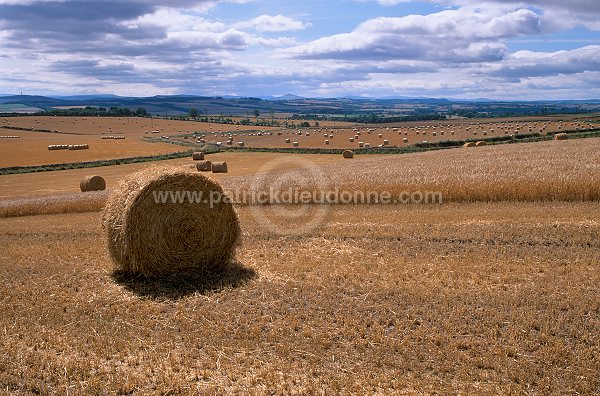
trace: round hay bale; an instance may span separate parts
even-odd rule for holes
[[[106,189],[106,183],[104,179],[100,176],[86,176],[81,180],[80,184],[80,188],[82,192],[97,191],[102,191]]]
[[[205,157],[204,152],[194,152],[192,156],[193,160],[196,161],[201,161],[205,159]]]
[[[488,144],[484,141],[479,141],[475,143],[476,147],[486,146]]]
[[[554,135],[554,140],[567,140],[567,136],[568,137],[566,133],[558,133]]]
[[[468,148],[472,147],[476,147],[476,143],[474,142],[468,142],[464,144],[463,147]]]
[[[221,267],[235,257],[235,247],[239,244],[240,232],[238,218],[230,201],[223,199],[217,201],[208,197],[224,197],[222,188],[215,181],[196,172],[165,168],[152,167],[130,175],[116,188],[109,198],[103,214],[103,227],[107,235],[108,249],[116,270],[133,274],[141,274],[148,277],[157,277],[175,273],[198,271]],[[202,199],[172,199],[168,194],[160,199],[160,194],[169,193],[173,194],[191,192],[201,195]]]
[[[342,154],[343,154],[343,158],[350,159],[351,159],[355,156],[354,155],[353,151],[349,150],[344,150]]]
[[[210,172],[212,169],[212,165],[211,161],[200,161],[196,163],[196,168],[198,171],[205,172]]]
[[[212,165],[212,172],[215,173],[227,173],[228,171],[227,163],[225,162],[213,162]]]

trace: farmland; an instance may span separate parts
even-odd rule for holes
[[[269,229],[256,215],[256,205],[236,204],[243,235],[236,262],[222,270],[188,278],[151,279],[123,277],[115,273],[107,252],[100,213],[111,190],[127,175],[157,164],[145,163],[0,176],[0,394],[271,394],[595,394],[600,388],[600,265],[600,139],[588,138],[461,148],[394,155],[359,155],[347,160],[339,154],[295,154],[235,151],[206,154],[206,160],[228,162],[228,174],[210,174],[228,191],[250,191],[258,176],[276,189],[369,191],[397,196],[404,192],[440,192],[444,202],[427,204],[328,204],[322,221],[307,233],[282,235],[271,230],[289,230],[308,222],[321,205],[269,205],[258,208],[272,224]],[[285,138],[297,138],[301,147],[326,148],[324,133],[335,135],[327,147],[357,149],[359,141],[400,146],[425,140],[476,139],[518,133],[548,134],[597,128],[595,117],[565,117],[559,119],[452,121],[383,125],[324,125],[296,130],[136,118],[9,117],[0,120],[5,125],[57,131],[41,132],[0,129],[0,135],[21,135],[20,139],[0,141],[2,167],[125,157],[188,150],[192,147],[142,139],[156,134],[186,144],[202,133],[208,143],[225,142],[230,133],[251,148],[286,148]],[[109,191],[79,193],[79,180],[93,174],[105,178]],[[195,162],[189,156],[156,163],[180,169],[193,169]],[[90,150],[48,152],[49,144],[90,144]],[[305,169],[319,169],[320,179],[310,181]],[[108,135],[126,136],[123,140],[100,139]]]
[[[559,133],[565,131],[580,132],[597,129],[600,124],[588,120],[584,121],[552,121],[488,122],[467,123],[463,122],[443,123],[426,123],[402,124],[344,127],[326,127],[295,130],[285,129],[276,131],[215,133],[205,135],[206,142],[216,144],[225,145],[230,136],[234,147],[241,142],[247,147],[293,148],[291,147],[312,148],[353,149],[369,147],[373,148],[386,146],[407,147],[416,143],[428,143],[457,140],[484,140],[493,138],[531,134],[545,135]]]
[[[95,117],[0,117],[0,135],[17,135],[21,138],[8,142],[0,141],[0,167],[38,165],[103,160],[109,159],[163,154],[186,150],[184,148],[166,143],[150,143],[141,139],[145,136],[161,136],[185,134],[195,130],[206,131],[225,131],[231,129],[231,125],[215,124],[140,118]],[[73,145],[76,144],[88,144],[91,149],[83,151],[71,151],[67,150],[49,151],[48,145]],[[125,136],[124,140],[102,139],[103,136]],[[27,131],[6,128],[22,128],[48,131],[47,132]]]
[[[3,247],[0,276],[2,280],[0,380],[5,394],[53,393],[94,393],[187,394],[210,392],[303,394],[346,392],[358,393],[593,394],[598,388],[598,330],[600,323],[598,253],[599,207],[598,203],[504,203],[385,208],[370,206],[333,208],[328,224],[313,234],[298,238],[274,237],[254,223],[247,209],[239,208],[244,234],[244,246],[238,252],[239,264],[212,279],[151,281],[121,281],[111,278],[111,266],[102,243],[99,213],[3,219],[0,238]]]

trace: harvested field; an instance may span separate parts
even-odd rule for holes
[[[293,238],[272,236],[255,223],[246,208],[240,210],[245,242],[238,252],[239,263],[209,278],[154,281],[111,277],[112,265],[101,242],[100,214],[81,214],[0,220],[0,242],[3,247],[0,263],[0,350],[0,386],[6,394],[93,394],[114,392],[139,394],[250,393],[296,393],[521,394],[594,394],[600,388],[598,346],[600,342],[599,257],[600,204],[507,203],[386,207],[370,206],[333,207],[326,225],[312,235]]]
[[[581,140],[557,141],[455,149],[398,155],[356,156],[353,161],[324,165],[320,168],[326,177],[323,184],[348,192],[388,192],[394,198],[399,198],[403,193],[424,192],[439,193],[445,202],[543,201],[600,201],[600,139],[579,139]],[[223,180],[229,188],[250,189],[250,179],[243,177]],[[296,186],[294,177],[287,177],[288,183],[279,186],[282,191]],[[322,186],[308,185],[302,186],[301,190],[310,191],[318,190]],[[266,180],[268,185],[282,176],[276,173]]]
[[[127,136],[132,135],[144,135],[147,131],[150,135],[157,136],[192,133],[197,131],[208,132],[217,132],[234,130],[257,129],[264,129],[269,130],[275,128],[265,127],[241,126],[224,124],[169,120],[154,118],[126,117],[76,117],[31,116],[27,117],[0,117],[0,127],[5,126],[39,129],[47,129],[61,133],[89,135],[114,135],[123,134]],[[158,134],[152,134],[151,131],[158,131]]]
[[[309,234],[280,236],[271,231],[308,223],[318,206],[237,206],[243,236],[235,264],[191,278],[174,276],[153,280],[116,274],[103,242],[100,212],[113,186],[127,175],[155,164],[147,163],[0,177],[0,395],[53,394],[339,394],[595,394],[600,388],[600,264],[600,138],[452,149],[400,155],[357,155],[350,162],[340,155],[304,155],[233,152],[206,155],[208,161],[227,161],[230,174],[210,174],[228,191],[249,190],[258,171],[268,185],[283,189],[293,185],[308,190],[324,187],[304,179],[302,169],[319,169],[326,185],[343,190],[389,192],[440,191],[444,204],[410,205],[328,205],[320,222]],[[108,191],[78,193],[83,176],[98,175],[106,179]],[[196,169],[192,156],[159,163],[183,169]],[[256,210],[269,211],[270,227],[256,217]]]
[[[439,123],[427,122],[381,126],[357,125],[350,127],[330,127],[291,129],[284,129],[277,131],[265,131],[268,133],[250,132],[232,132],[231,137],[237,141],[242,141],[246,147],[288,148],[293,146],[293,142],[298,142],[298,148],[322,148],[355,149],[360,147],[362,143],[371,147],[388,146],[406,147],[417,143],[456,140],[480,140],[489,138],[513,135],[540,134],[552,134],[564,131],[583,131],[598,128],[599,124],[581,120],[574,121],[570,120],[561,121],[555,120],[541,122],[513,120],[512,122],[478,122],[474,123],[454,122]],[[226,140],[230,135],[226,133],[206,135],[205,140],[214,144],[220,142],[225,145]],[[286,143],[289,138],[291,143]]]
[[[185,147],[170,144],[145,142],[139,138],[133,138],[125,140],[109,140],[94,136],[73,135],[24,131],[20,131],[21,138],[8,142],[0,142],[0,167],[41,165],[82,162],[120,158],[157,155],[171,153],[179,151],[186,151]],[[77,145],[79,144],[89,144],[89,150],[48,150],[49,145]],[[5,130],[0,129],[0,133]]]
[[[395,196],[403,192],[441,192],[444,202],[544,201],[549,200],[581,201],[600,200],[600,139],[579,139],[573,140],[479,147],[467,149],[460,148],[440,151],[394,155],[359,155],[349,162],[340,155],[297,155],[270,153],[225,153],[206,155],[209,161],[226,161],[230,166],[230,173],[212,175],[220,180],[229,191],[248,190],[254,174],[271,161],[277,161],[289,158],[270,170],[275,178],[282,172],[300,167],[304,164],[316,164],[322,169],[330,186],[349,191],[389,192]],[[0,199],[12,199],[35,195],[53,195],[59,193],[74,193],[78,191],[81,178],[90,173],[98,174],[106,179],[108,188],[126,175],[152,165],[144,163],[126,165],[31,174],[0,176]],[[184,167],[195,167],[195,161],[189,158],[159,162],[163,164]]]
[[[79,184],[81,179],[88,174],[96,174],[103,177],[106,181],[109,189],[124,176],[154,164],[188,167],[195,167],[195,162],[191,157],[152,163],[143,163],[83,169],[23,174],[6,175],[0,176],[0,200],[36,196],[42,196],[60,194],[67,194],[79,192]],[[270,161],[288,157],[290,154],[274,153],[220,153],[216,154],[206,155],[206,159],[213,161],[226,161],[230,165],[229,174],[216,174],[212,176],[218,178],[232,176],[254,174],[263,166]],[[319,164],[342,161],[341,155],[307,155],[295,155],[294,158],[302,159]],[[283,169],[300,166],[298,163],[290,163],[281,168]]]

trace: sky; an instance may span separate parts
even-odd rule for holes
[[[290,93],[307,97],[439,97],[463,99],[533,100],[600,99],[600,1],[596,0],[425,0],[321,0],[287,1],[265,0],[0,0],[0,94],[57,95],[112,94],[124,96],[144,96],[186,94],[212,96],[278,96]]]

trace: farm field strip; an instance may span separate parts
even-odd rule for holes
[[[123,393],[212,392],[242,393],[259,388],[284,393],[301,390],[308,393],[349,391],[359,393],[461,393],[494,394],[546,392],[592,394],[600,387],[598,352],[600,317],[598,256],[600,252],[600,203],[497,203],[387,208],[384,217],[380,206],[334,207],[323,227],[310,235],[292,238],[272,236],[253,220],[247,208],[239,208],[245,242],[238,250],[238,264],[210,278],[156,281],[113,278],[103,243],[99,214],[38,216],[35,221],[25,218],[0,219],[0,242],[4,248],[0,262],[0,325],[5,334],[0,339],[0,385],[10,393],[104,393],[110,389]]]
[[[50,172],[6,175],[0,176],[0,200],[59,194],[69,194],[79,192],[79,182],[84,176],[92,174],[101,176],[107,180],[108,189],[115,184],[126,175],[137,171],[149,166],[166,166],[195,168],[195,162],[190,158],[185,158],[148,163],[142,163],[84,169],[78,169]],[[220,153],[206,155],[207,159],[217,161],[227,161],[230,167],[228,174],[211,174],[211,176],[219,180],[230,177],[244,175],[252,175],[259,171],[264,165],[270,162],[287,158],[288,154],[274,153]],[[289,169],[300,166],[303,160],[318,165],[344,161],[339,155],[313,155],[294,155],[295,161],[282,165],[279,170]],[[171,148],[176,147],[170,144]]]
[[[241,142],[245,147],[266,148],[312,148],[355,149],[367,147],[373,148],[387,146],[407,147],[417,143],[456,140],[483,140],[495,137],[532,134],[551,134],[567,131],[582,131],[597,129],[598,124],[587,121],[568,121],[524,122],[520,122],[456,124],[423,124],[416,126],[394,126],[378,127],[366,125],[358,125],[351,128],[316,128],[284,129],[277,131],[250,132],[234,131],[208,134],[204,134],[204,140],[208,143],[226,146],[231,139],[231,146],[238,146]]]
[[[56,130],[60,133],[73,132],[90,135],[109,135],[122,134],[127,136],[132,135],[152,135],[154,130],[158,136],[191,133],[197,131],[215,132],[228,131],[236,129],[241,130],[248,129],[255,130],[259,129],[272,130],[276,128],[270,127],[240,126],[228,124],[209,123],[189,121],[185,121],[156,118],[128,117],[76,117],[31,116],[27,117],[0,117],[0,127],[9,126],[27,128]]]
[[[207,155],[207,159],[214,161],[226,161],[229,166],[229,174],[210,174],[221,182],[228,191],[249,191],[256,172],[268,172],[271,176],[265,176],[266,184],[276,182],[280,189],[294,187],[308,191],[336,187],[341,190],[387,192],[397,195],[403,192],[441,192],[444,202],[501,201],[600,201],[600,139],[578,139],[565,141],[551,141],[525,144],[489,146],[470,149],[461,148],[448,150],[398,155],[366,155],[347,160],[340,155],[293,155],[277,153],[219,153]],[[105,178],[110,188],[126,175],[148,166],[161,165],[192,168],[196,165],[189,157],[174,160],[86,169],[0,176],[0,199],[7,200],[25,197],[75,193],[79,191],[79,182],[85,175],[96,174]],[[317,184],[296,185],[298,168],[315,165],[324,176]],[[265,171],[264,166],[271,164]]]

